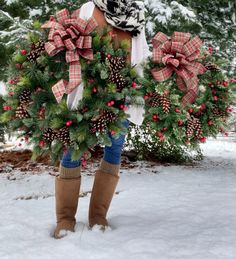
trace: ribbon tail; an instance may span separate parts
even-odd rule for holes
[[[185,81],[187,88],[187,92],[183,98],[182,97],[182,102],[183,106],[185,106],[190,103],[192,104],[193,103],[196,101],[198,94],[198,83],[199,81],[197,77],[192,78],[191,80]]]
[[[55,84],[52,88],[52,91],[58,103],[60,103],[62,99],[64,94],[66,93],[66,87],[67,89],[68,82],[67,82],[64,80],[60,80],[59,82]]]
[[[69,83],[67,88],[66,91],[67,94],[71,93],[73,90],[81,84],[81,66],[80,61],[74,61],[76,62],[71,62],[69,68]]]

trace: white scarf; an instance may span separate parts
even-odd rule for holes
[[[104,15],[107,22],[114,27],[118,28],[122,30],[131,32],[132,36],[136,36],[140,33],[142,29],[145,24],[144,5],[141,1],[125,0],[93,0],[94,4],[101,10],[104,12]]]

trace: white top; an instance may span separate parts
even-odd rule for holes
[[[132,37],[131,64],[136,66],[137,73],[141,76],[143,75],[143,70],[141,65],[147,58],[147,57],[151,55],[146,39],[145,32],[145,27],[142,31],[137,37]],[[126,114],[131,115],[128,119],[132,122],[137,125],[141,125],[143,121],[144,117],[144,106],[130,105],[126,111],[125,110]],[[67,104],[70,110],[74,110],[76,109],[80,100],[82,99],[84,86],[82,82],[73,92],[68,95],[67,100]],[[94,11],[95,5],[92,1],[86,3],[81,7],[79,17],[82,19],[87,20],[92,17]]]

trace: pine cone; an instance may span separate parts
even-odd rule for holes
[[[187,123],[187,127],[186,134],[189,140],[191,138],[194,133],[194,127],[195,129],[193,117],[189,118],[191,119],[188,119]]]
[[[159,106],[160,102],[160,95],[156,93],[155,92],[152,98],[151,105],[151,107],[155,107]]]
[[[192,116],[187,122],[187,127],[186,134],[188,138],[190,138],[194,135],[198,139],[202,137],[202,129],[201,124],[199,119]]]
[[[161,95],[159,99],[160,104],[162,107],[164,113],[169,113],[170,109],[170,102],[166,95]]]
[[[117,88],[117,89],[120,93],[126,85],[126,81],[122,75],[118,73],[111,72],[109,76],[109,81],[110,81],[115,84],[116,84]]]
[[[116,117],[117,117],[113,112],[105,110],[103,110],[101,114],[98,116],[92,119],[92,126],[90,130],[92,133],[101,132],[105,132],[108,124],[114,121],[115,121]]]
[[[31,48],[32,48],[31,52],[27,55],[28,60],[33,63],[36,62],[37,58],[41,56],[40,55],[45,51],[45,44],[41,39],[40,41],[34,44],[32,44]]]
[[[56,137],[56,133],[52,130],[54,129],[49,128],[47,130],[46,128],[43,132],[43,139],[48,142],[51,143]]]
[[[60,140],[63,144],[65,146],[69,145],[71,143],[70,138],[69,129],[66,127],[62,127],[64,128],[59,129],[55,136],[56,139]]]
[[[204,65],[207,70],[214,71],[220,71],[220,68],[215,64],[211,62],[209,62]]]
[[[31,97],[31,92],[28,90],[24,90],[19,96],[19,100],[21,104],[29,104],[30,100],[31,100],[30,95]]]
[[[21,103],[19,107],[17,107],[16,112],[16,118],[22,119],[27,118],[29,118],[30,117],[27,111],[25,106],[22,104]]]
[[[214,108],[213,111],[213,115],[216,117],[221,117],[223,121],[226,121],[227,119],[227,112],[225,111],[220,111],[219,108]]]
[[[114,73],[117,72],[121,71],[121,69],[125,67],[126,61],[125,57],[112,57],[109,59],[110,65],[110,71]]]

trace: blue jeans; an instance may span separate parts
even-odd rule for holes
[[[115,164],[116,165],[120,164],[122,151],[124,144],[125,140],[125,136],[126,135],[122,134],[117,138],[115,138],[109,133],[108,135],[112,142],[112,144],[109,148],[109,146],[105,146],[103,159],[107,162],[111,164]],[[75,168],[80,166],[81,162],[82,161],[78,160],[72,161],[71,156],[71,152],[69,149],[68,151],[64,153],[62,158],[61,165],[66,168]],[[123,124],[127,129],[129,125],[129,121],[127,120],[123,122]]]

